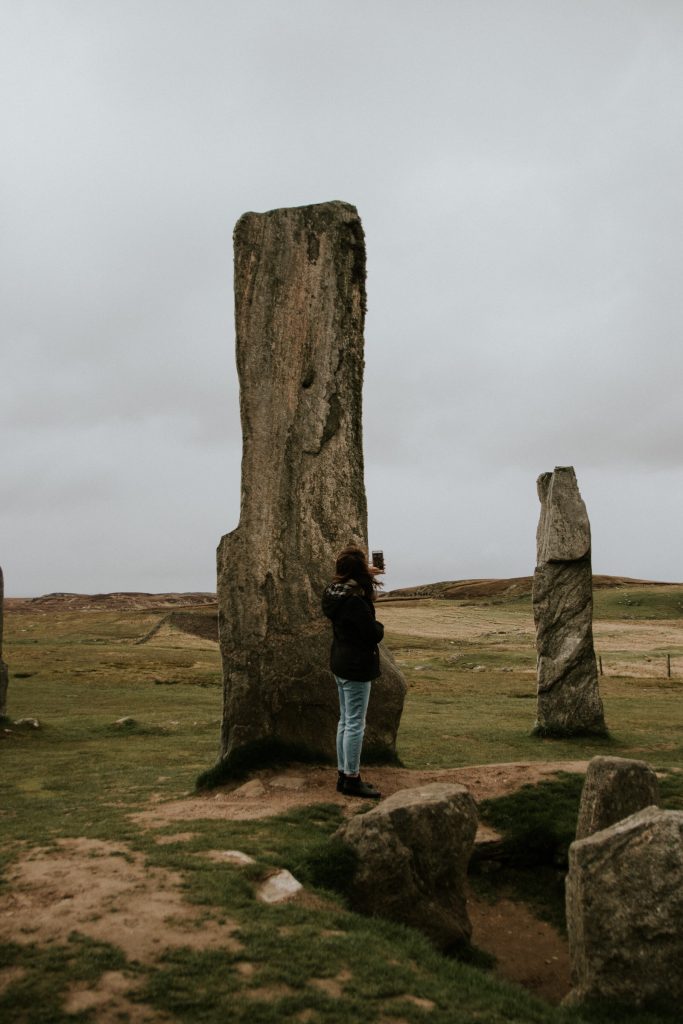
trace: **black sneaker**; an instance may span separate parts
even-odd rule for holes
[[[336,787],[337,792],[343,793],[344,788],[344,784],[346,777],[344,772],[338,770],[338,777]]]
[[[344,795],[353,796],[370,799],[379,799],[382,794],[370,784],[363,781],[360,776],[355,777],[349,776],[344,777],[342,791]]]

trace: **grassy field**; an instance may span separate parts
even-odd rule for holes
[[[683,763],[683,587],[663,587],[596,591],[594,629],[596,652],[602,656],[604,674],[600,682],[610,736],[607,740],[580,741],[542,740],[530,736],[535,714],[535,637],[529,597],[479,602],[432,600],[390,602],[380,607],[389,643],[409,683],[409,698],[400,738],[400,754],[409,767],[437,767],[519,760],[556,760],[589,757],[599,753],[649,759],[661,767]],[[672,676],[668,679],[666,653],[671,656]]]
[[[12,719],[38,717],[41,728],[14,727],[1,738],[0,864],[1,868],[0,1018],[13,1022],[113,1021],[320,1022],[424,1022],[596,1022],[612,1019],[608,1011],[558,1010],[485,971],[436,954],[421,936],[401,927],[350,913],[336,889],[328,839],[341,820],[339,806],[315,805],[261,821],[195,820],[151,830],[131,815],[192,792],[196,775],[216,757],[221,706],[220,666],[216,644],[166,624],[141,644],[164,614],[152,608],[62,612],[31,607],[6,613],[4,656],[10,667],[9,707]],[[664,784],[669,806],[683,806],[679,770],[683,762],[683,631],[682,588],[596,593],[596,648],[603,653],[606,674],[601,681],[610,738],[602,742],[537,740],[529,736],[534,718],[533,632],[528,597],[493,602],[427,601],[387,603],[380,610],[389,642],[410,683],[398,750],[407,768],[440,768],[513,761],[563,761],[607,753],[644,758],[670,773]],[[137,949],[93,910],[88,925],[65,930],[70,907],[83,896],[74,878],[97,879],[97,867],[111,862],[128,871],[140,905],[131,920],[154,914],[154,899],[145,888],[153,878],[180,895],[177,929],[183,937],[150,953],[143,942]],[[289,868],[307,887],[307,898],[275,907],[256,902],[254,887],[275,868]],[[44,901],[30,920],[17,879],[39,878]],[[246,870],[210,858],[208,853],[238,848],[256,859]],[[568,814],[566,793],[558,802],[556,829],[562,843]],[[664,654],[672,654],[673,678],[664,676]],[[641,1013],[632,1018],[643,1024],[662,1019]],[[489,814],[505,822],[504,804]]]

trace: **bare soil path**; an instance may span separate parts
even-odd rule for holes
[[[285,812],[293,808],[318,803],[335,803],[347,808],[349,814],[355,813],[359,803],[336,792],[336,771],[329,767],[299,765],[286,771],[264,770],[253,772],[248,782],[219,788],[207,794],[195,795],[172,801],[151,804],[149,808],[132,816],[137,824],[150,828],[158,828],[175,821],[184,822],[201,819],[247,820],[264,818]],[[391,767],[374,767],[365,773],[368,779],[379,788],[384,798],[399,790],[434,782],[451,782],[466,785],[476,801],[509,794],[527,784],[533,785],[562,771],[582,773],[586,771],[586,759],[557,762],[518,762],[469,766],[451,769],[419,770]]]
[[[507,899],[491,904],[471,896],[468,902],[474,944],[497,958],[496,973],[523,986],[551,1003],[558,1004],[570,989],[570,967],[566,939],[551,925],[537,918],[527,905]],[[212,793],[154,805],[133,817],[137,823],[151,829],[203,819],[253,820],[278,814],[303,805],[326,802],[342,805],[350,816],[358,809],[357,801],[336,793],[336,771],[327,767],[298,766],[284,771],[265,770],[253,773],[249,780],[233,787],[223,787]],[[390,767],[373,768],[366,774],[386,797],[399,790],[433,782],[453,782],[467,786],[476,801],[507,795],[526,785],[554,777],[558,771],[584,773],[589,762],[582,760],[549,763],[502,763],[443,770],[413,770]],[[496,832],[480,824],[476,842],[486,842],[496,838]],[[178,841],[192,832],[159,837],[159,842]]]
[[[82,838],[60,840],[52,847],[34,848],[12,866],[7,875],[8,886],[0,899],[0,939],[42,944],[65,941],[74,932],[119,946],[131,962],[153,963],[167,946],[224,947],[234,950],[239,947],[231,922],[219,923],[183,899],[180,875],[146,865],[143,857],[125,845]],[[295,766],[285,770],[256,771],[247,782],[207,794],[166,802],[151,802],[147,809],[132,816],[139,826],[153,831],[178,821],[180,831],[172,836],[159,834],[158,843],[179,842],[192,838],[191,822],[199,819],[252,820],[269,817],[302,805],[331,801],[344,806],[349,815],[358,810],[358,802],[335,792],[336,772],[328,767]],[[537,919],[528,907],[505,898],[494,905],[473,897],[469,901],[474,943],[497,958],[497,973],[528,988],[550,1002],[558,1003],[569,989],[569,967],[566,941],[548,924]],[[419,771],[390,767],[376,768],[367,774],[386,796],[401,789],[436,781],[465,784],[477,800],[508,794],[528,783],[536,783],[561,771],[585,772],[585,760],[554,763],[519,763],[484,765],[445,770]],[[110,1022],[125,1014],[134,1022],[162,1021],[162,1017],[133,998],[139,981],[133,973],[112,971],[102,976],[95,987],[77,986],[68,996],[68,1012],[94,1011],[97,1021]],[[477,841],[491,840],[492,832],[482,826]]]

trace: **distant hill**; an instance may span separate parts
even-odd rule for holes
[[[123,610],[159,610],[168,612],[179,608],[216,606],[216,594],[208,592],[177,592],[156,594],[132,591],[90,595],[66,592],[57,592],[30,598],[5,598],[5,607],[9,610],[36,609],[70,611]],[[511,578],[473,579],[437,582],[392,590],[382,594],[380,600],[410,600],[422,598],[432,598],[478,602],[498,598],[507,601],[531,597],[533,576]],[[679,584],[635,579],[621,576],[593,575],[593,589],[675,587]]]
[[[216,605],[216,593],[198,592],[155,594],[140,592],[117,592],[106,594],[89,595],[61,592],[57,592],[33,598],[5,598],[5,606],[8,610],[37,609],[61,611],[146,610],[170,611],[175,608],[180,608]]]
[[[388,591],[380,600],[409,600],[419,598],[434,598],[476,602],[493,599],[508,601],[531,597],[533,577],[527,576],[505,579],[475,579],[441,582]],[[595,590],[605,589],[650,587],[669,587],[677,584],[643,580],[619,576],[593,575],[593,585]]]
[[[88,595],[71,593],[54,593],[32,598],[5,598],[5,610],[12,612],[39,611],[44,614],[107,612],[159,613],[159,621],[138,642],[150,641],[165,626],[206,639],[218,640],[218,629],[216,595],[208,592],[178,592],[159,594],[139,592],[115,592],[107,594]],[[618,576],[594,575],[594,614],[597,619],[683,619],[683,585]],[[473,579],[432,583],[390,591],[379,598],[381,603],[436,599],[457,601],[481,606],[511,604],[531,612],[532,576],[504,579]]]

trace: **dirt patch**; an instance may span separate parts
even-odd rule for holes
[[[190,842],[197,834],[193,832],[182,832],[169,835],[157,836],[154,841],[159,845],[171,845],[177,843]]]
[[[173,612],[159,621],[151,630],[135,641],[137,645],[143,644],[155,647],[190,650],[213,650],[218,643],[217,634],[217,623],[214,631],[216,636],[206,635],[210,631],[209,627],[205,627],[202,617],[198,616],[198,623],[194,629],[186,628],[190,625],[192,617],[189,613],[176,621]],[[173,685],[173,681],[159,679],[154,681],[159,685]]]
[[[251,999],[263,1002],[272,1002],[295,994],[295,990],[290,986],[284,983],[248,989],[250,988],[245,988],[242,993]]]
[[[2,995],[9,986],[26,975],[26,970],[21,967],[13,967],[0,968],[0,995]]]
[[[255,820],[283,813],[293,808],[318,803],[335,803],[344,808],[348,814],[354,814],[360,805],[357,799],[336,792],[337,773],[334,768],[297,766],[295,771],[278,771],[266,770],[255,772],[249,782],[231,787],[221,787],[210,793],[154,805],[131,816],[139,824],[148,828],[159,828],[174,822],[206,819],[223,820]],[[534,784],[554,776],[559,771],[585,773],[588,761],[549,762],[492,764],[440,770],[413,770],[391,767],[368,768],[367,778],[380,788],[384,798],[397,791],[434,782],[451,782],[465,785],[477,801],[508,794],[527,784]]]
[[[82,985],[73,986],[69,991],[64,1004],[64,1011],[68,1014],[79,1014],[94,1010],[98,1024],[119,1024],[123,1021],[133,1024],[171,1024],[171,1019],[148,1006],[138,1002],[131,1002],[128,996],[134,993],[140,986],[140,980],[123,972],[111,971],[104,973],[93,987]]]
[[[233,924],[221,925],[181,898],[181,876],[163,869],[146,867],[144,857],[122,844],[83,839],[68,839],[48,848],[35,848],[8,870],[6,890],[0,898],[0,939],[24,943],[65,942],[72,931],[120,947],[130,960],[151,963],[169,946],[240,949]],[[150,803],[147,810],[133,817],[151,830],[172,822],[204,819],[245,820],[269,817],[306,804],[337,803],[350,815],[359,810],[359,801],[336,793],[336,771],[328,767],[297,766],[285,771],[259,771],[246,783],[209,794],[165,803]],[[497,972],[555,1004],[569,991],[569,962],[565,940],[548,924],[537,919],[527,906],[505,899],[492,905],[471,897],[469,904],[474,943],[497,958]],[[428,771],[383,767],[366,773],[387,797],[398,790],[432,782],[452,782],[466,785],[477,800],[509,794],[522,786],[553,777],[558,771],[585,772],[586,760],[549,763],[510,763]],[[149,1007],[134,1001],[135,978],[123,972],[106,972],[94,987],[72,987],[67,998],[68,1013],[92,1010],[104,1024],[128,1018],[134,1024],[158,1024],[165,1020]],[[317,989],[342,994],[346,975],[331,979],[311,979]],[[268,1002],[287,993],[276,987],[255,987],[249,991],[251,998]],[[12,969],[0,973],[0,990],[22,975]],[[179,843],[192,837],[192,831],[158,838]],[[483,825],[477,842],[496,841]],[[256,969],[246,963],[238,969],[246,980]],[[320,899],[310,892],[301,897],[316,907]]]
[[[247,961],[240,961],[235,964],[235,971],[242,976],[248,978],[252,977],[256,974],[258,969],[256,965]]]
[[[335,999],[339,999],[343,996],[345,985],[353,977],[350,971],[344,969],[336,977],[320,978],[310,978],[309,984],[321,992]]]
[[[159,868],[146,867],[144,858],[124,845],[87,839],[60,840],[55,847],[34,849],[26,858],[14,864],[6,873],[7,889],[0,898],[0,939],[22,943],[65,942],[72,931],[120,947],[130,961],[151,962],[169,946],[188,946],[195,949],[223,946],[237,951],[242,947],[232,935],[236,925],[221,925],[205,917],[200,910],[184,901],[180,892],[181,876]]]
[[[570,990],[570,966],[566,940],[549,924],[538,919],[526,905],[506,899],[492,905],[470,896],[468,910],[473,927],[472,942],[496,958],[496,973],[526,988],[552,1004],[558,1004]],[[255,771],[249,781],[231,788],[223,787],[213,793],[155,805],[133,816],[137,822],[149,828],[163,827],[170,822],[201,819],[254,820],[286,812],[292,808],[317,803],[337,803],[350,815],[358,810],[359,802],[336,792],[336,770],[328,767],[297,766],[288,771]],[[477,801],[503,796],[553,777],[559,772],[585,773],[588,763],[585,759],[560,762],[514,762],[441,770],[413,770],[391,767],[368,769],[367,777],[380,788],[384,798],[399,790],[434,782],[451,782],[465,785]],[[310,980],[312,985],[333,995],[341,994],[343,978]],[[477,844],[495,843],[500,836],[488,826],[480,824],[477,834]]]
[[[468,912],[473,928],[472,943],[496,957],[496,973],[525,987],[552,1004],[558,1004],[570,990],[570,961],[566,939],[549,924],[536,918],[526,905],[505,898],[493,904],[477,899],[470,894],[467,905]]]
[[[400,998],[418,1008],[428,1012],[433,1010],[436,1004],[430,999],[415,996],[410,994],[406,994]]]

